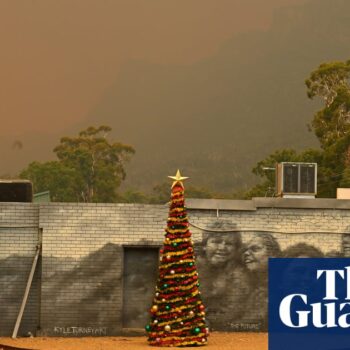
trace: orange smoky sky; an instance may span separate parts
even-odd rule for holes
[[[56,132],[83,119],[111,84],[118,79],[118,74],[126,61],[133,59],[165,64],[190,64],[198,60],[211,55],[229,38],[241,32],[267,29],[271,21],[273,11],[276,7],[304,2],[301,0],[114,0],[0,0],[0,41],[1,45],[0,64],[0,112],[1,124],[0,135],[19,135],[30,132]]]

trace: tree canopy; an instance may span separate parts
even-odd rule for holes
[[[35,192],[39,192],[49,190],[53,201],[96,202],[115,202],[118,197],[118,189],[121,183],[126,178],[125,164],[135,152],[134,147],[117,142],[112,142],[107,139],[108,134],[112,129],[106,126],[95,127],[91,126],[74,137],[62,137],[59,144],[54,149],[58,159],[57,161],[43,163],[35,162],[30,163],[28,167],[21,172],[20,177],[32,180]]]
[[[263,169],[266,167],[271,167],[280,162],[314,162],[318,163],[318,197],[334,197],[336,192],[336,188],[342,186],[348,186],[350,183],[350,87],[349,83],[350,75],[350,60],[345,62],[331,62],[321,64],[317,69],[313,71],[305,82],[307,89],[307,95],[310,99],[319,98],[323,103],[323,108],[315,113],[311,123],[310,128],[315,134],[319,141],[320,145],[320,149],[310,149],[299,153],[291,149],[286,149],[277,151],[258,163],[253,169],[253,173],[263,178],[263,182],[254,187],[246,193],[246,197],[267,195],[269,189],[274,187],[274,174],[268,172]]]

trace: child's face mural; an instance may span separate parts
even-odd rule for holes
[[[268,250],[265,244],[263,239],[257,236],[256,238],[247,242],[246,246],[243,253],[243,261],[247,268],[252,271],[261,270],[267,268],[268,260]]]
[[[205,248],[206,256],[208,260],[212,265],[216,266],[225,264],[233,259],[236,253],[236,245],[235,240],[232,234],[222,235],[215,235],[208,238],[207,243]]]

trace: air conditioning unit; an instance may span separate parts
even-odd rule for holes
[[[283,162],[276,165],[276,188],[277,196],[285,198],[315,198],[317,191],[317,163],[310,163],[288,162]]]

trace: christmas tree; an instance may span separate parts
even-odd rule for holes
[[[145,328],[148,333],[150,345],[161,346],[195,346],[207,344],[208,329],[205,323],[205,308],[202,302],[199,287],[198,273],[196,268],[194,252],[186,209],[184,205],[184,187],[182,181],[188,177],[182,177],[178,169],[176,176],[168,176],[174,180],[172,187],[171,200],[164,244],[160,258],[159,275],[154,300],[150,311],[152,316],[150,322]]]

